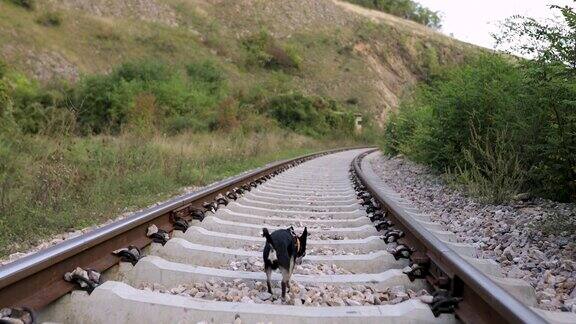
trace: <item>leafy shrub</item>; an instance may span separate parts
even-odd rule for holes
[[[240,124],[239,119],[238,102],[233,98],[228,98],[219,105],[217,118],[216,120],[217,128],[226,132],[229,132],[237,128]]]
[[[318,97],[308,97],[298,93],[279,95],[267,99],[260,108],[267,114],[279,122],[279,124],[284,127],[306,135],[317,137],[330,135],[331,136],[346,136],[351,134],[353,130],[353,116],[340,110],[335,101],[331,101]]]
[[[521,189],[524,182],[524,176],[525,172],[517,148],[510,144],[508,133],[498,130],[494,135],[485,139],[480,139],[474,131],[470,140],[470,144],[468,148],[463,149],[464,156],[466,164],[463,168],[457,167],[457,180],[465,184],[470,192],[474,195],[483,198],[489,202],[498,203],[503,203],[516,195]]]
[[[44,116],[44,122],[39,132],[43,135],[54,137],[60,137],[74,135],[77,126],[76,123],[76,115],[74,112],[67,109],[54,107],[50,107],[45,109]]]
[[[13,3],[27,9],[31,10],[35,9],[36,5],[36,1],[34,0],[9,0]]]
[[[204,122],[207,130],[214,114],[211,108],[216,106],[222,98],[225,91],[225,84],[223,74],[213,64],[207,63],[188,64],[186,75],[176,69],[165,64],[157,62],[145,61],[124,64],[115,70],[109,75],[103,75],[87,77],[81,81],[73,96],[73,101],[79,112],[78,117],[84,133],[97,133],[108,132],[117,133],[127,121],[128,111],[135,106],[136,97],[143,93],[148,93],[154,96],[157,109],[157,117],[166,122],[166,126],[172,131],[179,131],[188,126],[195,125]],[[197,119],[195,123],[184,119]]]
[[[413,100],[403,102],[398,114],[392,116],[387,123],[385,150],[394,153],[403,153],[415,160],[429,164],[437,169],[460,173],[465,181],[483,189],[475,190],[495,201],[501,201],[520,188],[528,190],[545,197],[561,200],[569,200],[573,191],[572,184],[576,157],[576,111],[572,100],[576,95],[576,80],[567,77],[546,79],[537,73],[539,69],[529,62],[518,66],[497,55],[485,55],[471,61],[467,64],[445,70],[427,84],[421,85],[415,94]]]
[[[59,105],[60,89],[55,88],[50,90],[29,79],[25,75],[12,72],[5,77],[6,89],[6,93],[9,99],[11,106],[10,116],[23,132],[36,134],[40,132],[46,121],[46,108]]]
[[[157,109],[158,111],[155,95],[148,93],[141,93],[134,97],[134,104],[127,112],[127,120],[124,126],[124,130],[139,136],[150,135],[154,134],[156,128],[155,124],[157,117]]]
[[[204,61],[204,62],[188,64],[186,67],[187,74],[191,81],[196,82],[201,84],[215,94],[222,90],[223,87],[225,87],[225,81],[226,79],[223,71],[211,61]]]
[[[61,25],[63,20],[61,14],[57,12],[46,12],[39,16],[36,20],[37,23],[43,26],[50,27],[56,27]]]
[[[302,59],[295,48],[290,46],[280,46],[266,30],[262,30],[257,34],[245,39],[242,43],[247,53],[247,57],[246,61],[248,66],[257,66],[274,70],[280,70],[280,69],[289,71],[299,69],[302,63]]]

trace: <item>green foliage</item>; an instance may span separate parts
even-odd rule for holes
[[[454,172],[477,193],[496,201],[502,201],[522,188],[542,196],[560,200],[569,200],[573,194],[574,168],[576,156],[576,111],[573,99],[576,95],[576,80],[563,78],[543,78],[538,67],[531,62],[518,66],[497,55],[484,55],[464,65],[445,70],[427,84],[420,85],[412,100],[403,102],[398,113],[387,121],[385,150],[392,153],[402,153],[418,161],[432,165],[436,169]]]
[[[353,130],[353,116],[341,110],[335,101],[328,100],[318,97],[308,97],[298,93],[292,93],[283,95],[275,96],[266,100],[260,108],[262,110],[279,122],[282,126],[303,134],[315,137],[328,136],[346,136],[351,134]]]
[[[524,183],[524,177],[525,171],[522,165],[518,150],[510,141],[506,133],[496,130],[495,134],[484,139],[479,137],[473,130],[469,146],[463,150],[466,166],[457,168],[457,181],[465,184],[470,192],[474,195],[485,199],[489,202],[498,203],[502,203],[514,196],[521,190]]]
[[[438,29],[441,28],[441,19],[439,13],[431,10],[411,0],[346,0],[349,2],[363,6],[372,9],[383,11],[399,17],[417,22],[426,26]]]
[[[53,110],[60,107],[59,105],[63,99],[63,88],[56,88],[42,87],[37,83],[18,73],[9,72],[1,82],[3,89],[4,114],[4,118],[9,119],[14,123],[13,127],[17,127],[22,132],[35,134],[40,133],[48,121],[53,117],[52,114],[59,114]]]
[[[290,71],[297,70],[301,67],[302,59],[294,46],[280,46],[276,41],[267,31],[263,29],[258,33],[243,40],[242,44],[247,53],[246,62],[247,66],[254,66],[274,70],[283,70]]]
[[[420,51],[422,65],[421,70],[422,68],[422,73],[421,73],[424,77],[424,81],[429,81],[435,78],[441,70],[441,65],[440,65],[438,53],[435,47],[425,44]]]
[[[123,128],[123,130],[140,137],[144,137],[149,135],[153,135],[156,129],[155,125],[157,118],[157,109],[158,111],[155,95],[148,93],[142,93],[135,97],[133,106],[127,111],[127,120]]]
[[[90,76],[82,80],[74,93],[73,100],[77,111],[80,124],[84,133],[97,133],[108,132],[117,133],[127,121],[127,112],[135,106],[135,98],[146,92],[154,96],[158,119],[164,121],[167,129],[171,131],[180,131],[191,128],[196,128],[208,129],[210,121],[214,117],[211,108],[215,107],[222,98],[225,91],[225,82],[223,74],[215,65],[207,62],[188,64],[185,75],[174,68],[162,63],[148,61],[123,64],[109,75]]]
[[[36,0],[9,0],[13,3],[26,9],[31,10],[35,9],[36,5]]]
[[[41,25],[47,27],[56,27],[61,25],[63,20],[62,15],[58,12],[46,12],[41,15],[37,17],[36,22]]]
[[[542,22],[532,18],[517,16],[512,17],[503,24],[501,33],[495,37],[499,45],[507,46],[511,50],[534,58],[520,63],[526,75],[527,93],[540,106],[539,113],[531,117],[535,132],[542,140],[534,143],[529,147],[530,153],[536,156],[533,160],[529,180],[533,185],[541,185],[539,192],[546,194],[557,193],[562,200],[572,199],[576,201],[576,101],[574,101],[576,89],[576,10],[571,6],[562,7],[551,4],[550,9],[558,11],[560,19]]]
[[[186,65],[184,71],[160,62],[150,61],[140,61],[122,64],[108,75],[95,75],[84,77],[76,84],[70,87],[60,85],[52,88],[44,87],[20,74],[10,74],[7,98],[13,108],[10,113],[19,130],[26,134],[63,135],[78,134],[83,135],[128,133],[146,137],[161,132],[173,135],[187,130],[197,132],[241,130],[245,132],[263,132],[283,127],[312,137],[345,137],[353,134],[353,116],[332,100],[290,93],[290,77],[282,71],[274,71],[265,84],[247,89],[232,96],[228,96],[226,77],[222,69],[212,62],[204,61]]]

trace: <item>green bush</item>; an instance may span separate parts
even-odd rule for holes
[[[466,184],[470,192],[474,195],[485,199],[489,202],[502,203],[514,196],[520,191],[524,182],[525,171],[517,148],[509,140],[509,136],[503,131],[497,130],[494,135],[483,139],[473,132],[468,147],[463,150],[466,165],[462,168],[458,166],[457,173],[457,180],[462,183]]]
[[[210,61],[204,61],[204,62],[188,64],[186,67],[187,74],[191,81],[198,83],[203,87],[209,89],[212,93],[216,94],[221,91],[225,86],[226,78],[223,71],[214,63]]]
[[[43,87],[21,74],[11,72],[3,78],[4,90],[4,101],[10,104],[9,116],[3,116],[13,120],[22,132],[35,134],[40,132],[45,125],[47,121],[46,111],[48,108],[59,107],[64,96],[61,92],[66,90],[62,88],[55,87],[51,89],[47,87]]]
[[[74,93],[73,100],[78,111],[78,119],[84,133],[97,133],[108,132],[117,133],[127,121],[127,113],[135,104],[135,98],[144,93],[148,93],[154,96],[157,108],[157,115],[170,131],[179,131],[192,125],[197,125],[202,122],[206,124],[207,129],[214,113],[211,108],[215,107],[223,98],[225,90],[224,74],[213,64],[205,62],[187,65],[186,75],[171,66],[157,62],[145,61],[124,64],[115,70],[109,75],[101,75],[88,77],[82,80]],[[196,119],[196,122],[187,121],[183,119]]]
[[[260,109],[273,118],[282,126],[300,133],[314,137],[329,136],[346,136],[351,134],[353,130],[353,116],[349,113],[342,111],[335,101],[328,100],[318,97],[308,97],[298,93],[287,94],[275,96],[268,99],[264,102]]]
[[[63,20],[63,19],[60,13],[56,12],[46,12],[39,16],[36,20],[37,23],[43,26],[50,27],[56,27],[61,25]]]
[[[301,66],[302,60],[295,47],[289,46],[281,46],[276,41],[266,30],[262,30],[257,34],[253,35],[243,40],[242,44],[247,53],[246,64],[249,66],[256,66],[273,70],[281,70],[290,71],[299,69]]]
[[[528,62],[519,66],[498,55],[483,55],[464,65],[445,70],[427,84],[419,86],[412,100],[403,102],[398,113],[387,121],[385,150],[392,153],[402,153],[420,162],[429,164],[438,170],[460,173],[462,180],[481,189],[475,191],[495,201],[502,201],[517,191],[523,189],[545,197],[567,201],[573,194],[572,186],[576,154],[576,113],[573,99],[576,95],[576,80],[567,78],[543,80],[532,63]]]

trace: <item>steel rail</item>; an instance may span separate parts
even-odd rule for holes
[[[356,175],[371,194],[386,210],[390,220],[395,226],[403,230],[406,236],[400,240],[421,254],[425,254],[430,260],[430,270],[449,279],[450,292],[452,296],[462,298],[455,310],[456,316],[466,323],[548,323],[531,309],[519,301],[484,274],[461,257],[414,219],[409,213],[380,189],[376,180],[377,176],[372,170],[363,170],[361,166],[361,160],[373,150],[357,156],[352,163]],[[437,277],[427,276],[428,281],[433,285],[438,284]]]
[[[310,154],[291,159],[275,162],[250,172],[223,180],[197,191],[163,203],[159,205],[139,212],[126,218],[84,234],[0,267],[0,307],[27,307],[36,311],[40,310],[62,296],[75,289],[75,285],[64,280],[64,274],[78,267],[104,272],[118,263],[120,259],[112,251],[132,245],[142,249],[153,241],[145,235],[148,227],[153,224],[160,229],[170,232],[174,229],[170,216],[172,212],[190,206],[201,209],[204,202],[213,200],[219,195],[279,170],[293,163],[300,162],[323,155],[357,148],[344,148]]]

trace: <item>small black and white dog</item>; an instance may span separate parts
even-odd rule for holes
[[[301,236],[297,236],[292,227],[289,228],[277,230],[270,234],[267,228],[263,228],[263,235],[266,239],[266,243],[263,252],[264,265],[267,278],[268,293],[272,294],[271,283],[271,278],[272,270],[280,269],[282,276],[282,280],[281,284],[282,290],[282,298],[285,298],[286,289],[289,288],[289,282],[294,269],[295,264],[300,264],[303,258],[306,254],[307,228],[305,228]]]

